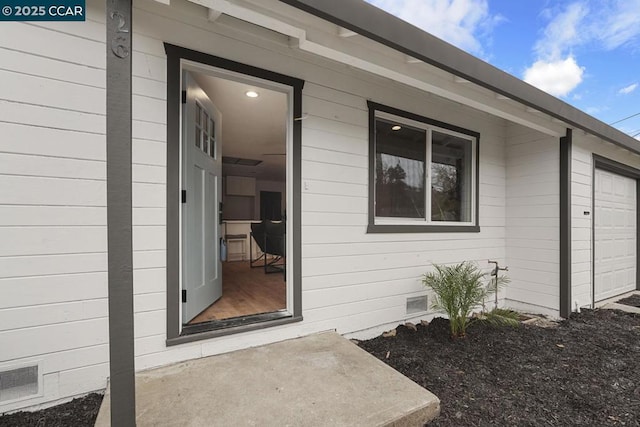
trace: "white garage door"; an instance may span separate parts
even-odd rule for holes
[[[637,207],[636,198],[636,180],[602,170],[596,169],[594,201],[595,209],[595,275],[594,298],[596,302],[636,289],[636,211]]]

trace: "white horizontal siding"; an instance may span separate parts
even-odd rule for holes
[[[548,313],[557,314],[559,307],[559,140],[516,125],[509,125],[507,138],[506,229],[506,256],[511,282],[506,289],[506,304],[520,308]]]
[[[22,358],[38,356],[44,358],[47,354],[107,343],[108,322],[106,317],[101,318],[43,325],[38,327],[32,327],[3,331],[0,336],[3,342],[2,355],[4,361],[20,360]],[[78,361],[78,366],[82,366],[82,361]]]
[[[82,85],[72,82],[57,80],[45,77],[27,75],[17,72],[0,70],[0,78],[3,82],[3,100],[12,102],[51,107],[59,109],[99,115],[104,115],[106,108],[106,93],[103,88],[97,88],[93,86]]]
[[[133,98],[137,120],[134,124],[134,164],[166,165],[164,139],[165,126],[162,87],[166,73],[162,43],[164,41],[305,79],[302,108],[306,117],[303,122],[302,173],[305,188],[302,199],[303,313],[305,320],[299,324],[169,348],[164,345],[166,331],[164,305],[166,282],[163,257],[165,185],[157,168],[139,169],[139,184],[134,186],[134,278],[136,317],[136,365],[139,369],[204,355],[226,351],[329,328],[349,332],[405,319],[405,297],[426,293],[420,279],[431,262],[480,261],[485,268],[487,257],[505,259],[505,197],[504,122],[435,97],[425,97],[412,90],[366,74],[353,71],[290,49],[285,39],[256,28],[249,33],[208,22],[200,10],[141,3],[137,11],[134,53],[134,91],[145,96]],[[381,235],[366,234],[368,201],[368,123],[367,98],[481,133],[480,206],[482,232],[474,233]],[[136,244],[140,228],[146,228],[146,239],[156,242],[143,249]]]
[[[106,253],[68,254],[0,257],[0,279],[59,275],[85,273],[107,272],[107,257]]]
[[[0,331],[5,331],[17,329],[37,327],[44,325],[49,325],[61,323],[82,321],[88,319],[103,318],[107,316],[107,300],[103,298],[98,299],[78,301],[63,303],[59,303],[4,309],[0,311]]]
[[[0,364],[5,368],[25,362],[39,362],[42,370],[44,396],[0,406],[0,412],[43,403],[103,388],[108,370],[107,320],[106,211],[105,118],[105,62],[104,29],[99,39],[91,40],[78,33],[84,25],[44,26],[13,22],[0,28],[0,127],[0,242],[0,290]],[[156,179],[156,170],[138,169],[137,174],[147,180]],[[102,11],[90,8],[86,25],[94,26],[91,19]]]
[[[10,279],[0,278],[3,298],[0,299],[0,309],[8,309],[24,307],[29,308],[39,307],[48,304],[93,300],[97,300],[104,297],[107,292],[107,271],[69,274],[45,275],[41,274],[27,277],[15,277]],[[88,283],[94,286],[82,286]]]
[[[368,203],[368,122],[365,98],[353,93],[346,97],[345,92],[308,83],[313,96],[303,97],[304,111],[316,120],[303,122],[303,157],[327,159],[328,166],[303,165],[303,180],[307,185],[303,197],[303,297],[305,321],[323,323],[333,318],[340,332],[354,332],[364,317],[371,323],[365,327],[405,318],[406,297],[428,293],[420,281],[432,263],[449,263],[473,260],[485,268],[487,256],[504,259],[504,178],[504,152],[501,122],[486,119],[482,114],[469,111],[455,114],[452,105],[440,105],[434,100],[422,101],[419,107],[412,96],[407,99],[386,95],[375,101],[481,132],[480,177],[481,233],[425,234],[366,234]],[[340,192],[344,197],[325,198],[324,186],[315,185],[322,180],[340,181],[347,178],[348,187],[332,186],[331,190]],[[385,315],[372,322],[373,314],[385,311]],[[356,90],[363,85],[355,82],[351,86]],[[353,120],[345,127],[345,116]],[[319,158],[321,148],[327,153]],[[323,214],[313,215],[317,210]]]
[[[49,123],[50,126],[34,126],[34,119],[25,117],[31,114],[44,114],[35,112],[23,112],[25,123],[13,123],[3,122],[8,116],[0,116],[0,132],[3,136],[1,145],[3,153],[15,153],[23,155],[27,154],[65,159],[100,160],[104,160],[106,155],[105,144],[105,135],[101,133],[84,132],[71,129],[62,129],[63,121],[52,120],[48,122],[47,117],[38,118],[37,123]],[[24,141],[35,141],[29,144]],[[4,102],[0,101],[1,109]],[[11,109],[10,103],[5,104]],[[43,143],[34,143],[39,140]],[[47,114],[53,113],[47,110]],[[101,122],[96,126],[102,126]],[[78,123],[82,125],[88,123]],[[56,126],[56,128],[49,127]]]

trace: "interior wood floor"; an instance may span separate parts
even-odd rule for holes
[[[264,268],[250,268],[249,261],[238,261],[236,262],[222,262],[222,278],[223,288],[222,297],[194,318],[189,324],[195,324],[203,322],[277,311],[286,308],[286,287],[283,273],[264,274]]]

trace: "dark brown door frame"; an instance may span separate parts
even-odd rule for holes
[[[300,118],[302,114],[302,90],[305,82],[297,78],[182,47],[166,43],[164,47],[167,54],[167,260],[166,268],[167,274],[167,334],[166,345],[170,346],[295,322],[302,321],[301,270],[301,148],[302,128]],[[180,148],[180,123],[181,87],[180,83],[183,59],[189,61],[258,78],[290,87],[292,92],[292,101],[293,127],[292,131],[293,145],[291,154],[293,159],[292,182],[293,191],[292,204],[287,215],[293,226],[292,249],[288,261],[292,268],[293,290],[293,306],[291,315],[262,321],[229,326],[221,325],[217,328],[205,325],[180,329],[179,298],[181,289],[179,273],[180,269],[180,204],[181,194],[179,168]]]

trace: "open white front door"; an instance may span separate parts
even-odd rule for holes
[[[219,254],[221,234],[219,204],[222,198],[221,188],[222,164],[221,133],[221,115],[214,105],[189,72],[185,71],[183,75],[183,88],[186,92],[186,102],[183,106],[183,141],[182,145],[183,161],[183,188],[186,192],[186,198],[183,194],[183,217],[182,229],[183,233],[182,260],[183,271],[182,278],[183,300],[182,317],[185,324],[222,296],[222,268]]]

